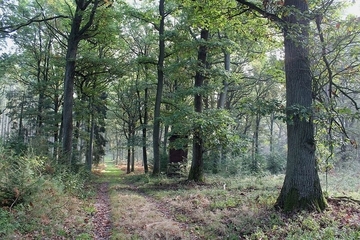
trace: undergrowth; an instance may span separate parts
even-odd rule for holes
[[[67,239],[81,236],[81,239],[91,239],[91,214],[85,210],[91,208],[92,203],[89,199],[93,192],[87,183],[90,181],[90,174],[83,170],[81,170],[75,173],[64,167],[53,163],[50,158],[36,156],[30,153],[24,154],[15,154],[9,149],[5,149],[0,145],[0,239],[46,239],[63,238]]]
[[[234,176],[228,177],[216,175],[206,175],[206,183],[199,184],[179,178],[173,179],[163,176],[156,178],[142,174],[136,174],[122,175],[122,180],[112,184],[112,200],[118,207],[112,212],[114,221],[125,221],[123,215],[136,216],[140,208],[142,215],[146,204],[141,205],[145,196],[154,200],[161,209],[166,209],[177,222],[187,226],[185,234],[194,234],[200,239],[360,239],[360,205],[356,193],[359,188],[358,172],[354,167],[338,169],[329,176],[329,190],[328,207],[324,212],[320,213],[299,212],[290,214],[275,210],[274,205],[280,192],[283,183],[284,175],[274,175],[266,174],[255,176]],[[129,222],[134,233],[142,235],[136,229],[142,229],[144,225],[143,219]],[[126,236],[127,229],[119,227],[116,236]],[[346,196],[349,198],[331,198],[336,196]],[[141,206],[134,205],[137,201]]]

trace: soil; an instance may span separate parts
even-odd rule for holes
[[[93,218],[94,234],[94,239],[99,240],[105,240],[110,238],[111,231],[111,227],[110,210],[111,212],[109,193],[109,183],[105,182],[104,183],[100,183],[97,187],[97,195],[96,199],[95,208],[96,210]]]

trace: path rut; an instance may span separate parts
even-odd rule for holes
[[[110,215],[111,209],[109,193],[109,183],[107,182],[103,182],[105,183],[100,183],[97,188],[97,193],[96,202],[94,206],[96,210],[92,222],[93,222],[94,230],[94,239],[97,240],[105,240],[110,239],[111,231],[111,220]]]

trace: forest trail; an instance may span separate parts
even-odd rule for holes
[[[142,173],[142,169],[137,169],[136,173],[127,174],[121,169],[113,165],[108,165],[101,171],[97,193],[97,197],[95,206],[96,212],[93,219],[95,239],[99,240],[112,239],[190,239],[200,239],[195,236],[186,224],[176,221],[175,212],[166,206],[166,203],[151,196],[144,191],[132,184],[132,180]]]

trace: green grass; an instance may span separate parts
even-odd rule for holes
[[[164,177],[154,178],[144,174],[123,174],[121,180],[114,183],[113,201],[117,201],[121,195],[127,195],[130,200],[119,203],[112,207],[128,209],[128,205],[134,204],[130,209],[137,208],[135,202],[144,202],[144,197],[129,189],[129,184],[134,189],[159,202],[161,206],[165,206],[175,220],[188,226],[186,234],[193,234],[202,239],[331,239],[360,239],[360,204],[344,201],[332,200],[324,213],[315,213],[301,212],[294,214],[287,214],[277,211],[273,207],[279,194],[285,175],[247,176],[220,177],[216,175],[207,175],[205,184],[198,185],[183,179],[172,179]],[[359,183],[358,174],[348,169],[337,172],[329,182],[332,196],[342,195],[356,197],[352,193],[358,192],[357,188]],[[124,217],[125,212],[118,212],[113,215],[114,222]],[[115,236],[125,236],[125,230],[118,228]],[[136,222],[131,222],[135,226],[141,227]]]
[[[101,172],[101,175],[96,178],[96,182],[105,182],[114,183],[118,182],[122,173],[122,171],[116,166],[115,166],[113,162],[109,161],[110,162],[105,162],[105,167],[104,165],[100,165],[99,168]]]
[[[200,239],[347,239],[360,239],[360,205],[355,201],[348,201],[344,199],[329,199],[329,207],[322,213],[299,212],[295,214],[287,214],[277,211],[273,207],[282,186],[284,175],[244,176],[237,176],[225,177],[217,175],[206,175],[206,184],[197,184],[185,179],[161,177],[153,177],[148,174],[144,174],[139,170],[135,173],[127,174],[109,161],[95,169],[94,183],[108,182],[111,203],[112,239],[177,238],[189,239],[195,236]],[[57,179],[48,180],[42,185],[42,190],[35,194],[27,203],[15,207],[11,213],[3,209],[0,210],[0,235],[3,240],[12,236],[19,239],[26,238],[40,239],[44,238],[61,237],[69,239],[92,239],[92,230],[91,217],[96,210],[94,206],[94,199],[89,198],[95,194],[87,194],[83,198],[77,195],[64,192],[64,188],[56,184]],[[328,196],[345,196],[360,200],[359,191],[359,167],[353,167],[338,169],[328,175]],[[77,186],[76,178],[70,178],[71,182]],[[321,174],[322,184],[325,192],[323,173]],[[178,225],[187,226],[181,230]],[[88,192],[87,188],[81,191]]]

